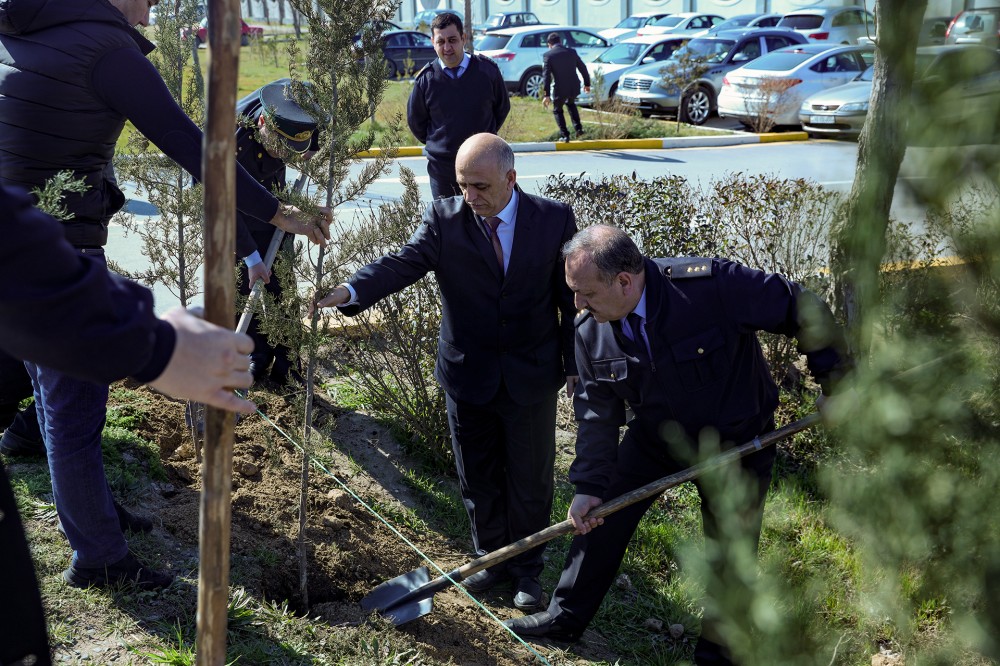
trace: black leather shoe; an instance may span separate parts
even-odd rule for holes
[[[487,591],[500,584],[511,580],[511,576],[506,569],[497,570],[493,569],[486,569],[470,576],[461,582],[469,591],[476,592],[482,592]]]
[[[577,139],[582,139],[584,136],[584,130],[581,128],[577,128],[575,132],[575,135]]]
[[[569,134],[565,134],[560,136],[560,141],[564,143],[568,143],[570,142],[570,138]]]
[[[535,611],[542,605],[542,588],[537,577],[520,577],[515,579],[513,604],[518,609],[524,611]]]
[[[9,456],[46,456],[46,451],[39,427],[34,402],[29,407],[22,411],[17,413],[13,420],[0,437],[0,453]]]
[[[580,637],[583,631],[570,629],[561,626],[549,612],[545,610],[531,615],[506,620],[503,624],[520,637],[541,638],[563,642],[576,642]]]
[[[267,376],[267,366],[262,362],[251,359],[249,365],[249,369],[255,382],[262,380]]]
[[[90,587],[105,588],[121,584],[133,583],[139,588],[145,590],[158,590],[169,586],[174,579],[173,575],[155,570],[142,564],[129,551],[124,558],[112,564],[101,567],[85,567],[71,566],[63,572],[63,579],[71,586],[85,589]]]

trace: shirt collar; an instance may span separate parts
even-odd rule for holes
[[[507,205],[498,213],[496,217],[499,217],[503,223],[512,224],[515,220],[518,201],[518,192],[516,188],[512,192],[511,198]]]
[[[644,321],[647,319],[646,314],[646,294],[647,292],[645,286],[644,287],[640,299],[636,306],[632,311],[641,317]]]
[[[468,53],[464,53],[462,61],[458,67],[458,72],[456,73],[460,75],[468,68],[470,61],[470,57]],[[443,71],[448,68],[447,67],[442,60],[438,57],[438,62]]]

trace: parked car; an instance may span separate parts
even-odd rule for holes
[[[978,44],[990,46],[996,48],[1000,47],[1000,7],[983,7],[985,8],[968,9],[961,12],[954,18],[947,29],[945,44]]]
[[[980,116],[995,122],[1000,94],[1000,54],[990,47],[950,45],[918,47],[916,54],[913,97],[916,111],[933,103],[936,107],[943,98],[952,97],[957,103],[944,105],[950,121],[933,114],[929,120],[937,126],[974,122]],[[836,136],[851,137],[859,135],[866,120],[873,83],[873,68],[869,67],[850,83],[823,91],[809,97],[802,104],[799,114],[803,129],[813,136]]]
[[[725,20],[722,16],[711,14],[704,14],[692,12],[687,12],[665,16],[639,29],[637,35],[649,35],[666,33],[691,35],[708,29]]]
[[[423,31],[429,34],[431,30],[431,24],[436,16],[443,13],[452,13],[459,17],[463,22],[464,28],[465,21],[463,12],[453,9],[447,9],[437,8],[422,11],[415,14],[413,20],[412,27],[414,30]]]
[[[718,92],[726,73],[771,51],[791,45],[807,43],[807,39],[795,32],[775,29],[725,31],[709,36],[690,39],[682,49],[674,52],[667,61],[642,66],[630,71],[622,78],[615,98],[638,109],[642,115],[648,116],[654,113],[677,112],[682,120],[700,126],[716,111]],[[682,90],[665,82],[661,69],[679,60],[682,50],[703,59],[711,68]]]
[[[424,33],[415,31],[394,30],[381,34],[383,56],[387,62],[387,79],[394,79],[402,77],[411,77],[427,64],[437,57],[431,37]]]
[[[874,61],[874,48],[870,45],[848,45],[832,46],[821,43],[809,43],[777,50],[729,72],[724,78],[718,101],[718,112],[721,117],[734,118],[751,128],[759,116],[766,115],[774,125],[797,125],[799,121],[799,110],[804,100],[813,94],[847,83],[867,68]]]
[[[372,31],[378,34],[395,30],[402,30],[401,26],[386,20],[373,20],[375,19],[364,22],[360,29],[354,36],[354,41],[358,41],[363,33]]]
[[[554,26],[511,28],[488,33],[476,41],[476,51],[493,59],[499,67],[508,90],[527,96],[538,97],[542,91],[543,77],[543,54],[547,48],[546,39],[549,34],[555,32],[562,37],[564,45],[575,49],[584,62],[588,62],[609,47],[608,41],[591,31],[579,27]]]
[[[944,44],[948,28],[953,18],[947,17],[937,17],[925,18],[922,23],[917,43],[918,46],[937,45]],[[874,43],[875,34],[871,34],[859,38],[857,42],[858,44]]]
[[[513,11],[509,12],[500,12],[492,14],[488,17],[484,23],[476,26],[474,32],[479,34],[483,34],[506,28],[525,27],[531,26],[546,25],[532,12]]]
[[[577,104],[589,106],[595,103],[596,82],[601,79],[601,102],[613,99],[621,77],[641,65],[665,61],[689,38],[682,36],[666,35],[636,36],[617,43],[600,54],[586,65],[592,81],[592,89],[590,93],[582,93],[577,99]]]
[[[640,12],[632,15],[622,20],[615,27],[599,31],[599,35],[607,39],[613,43],[617,43],[636,36],[639,29],[665,16],[669,16],[669,12]]]
[[[710,35],[725,30],[760,28],[775,27],[783,16],[782,14],[768,13],[770,14],[743,14],[732,17],[720,23],[716,24],[703,33],[695,36],[703,36]]]
[[[250,40],[262,37],[264,33],[264,28],[260,26],[255,26],[249,25],[241,19],[241,36],[240,40],[241,46],[249,46]],[[195,41],[199,45],[208,43],[208,17],[204,17],[201,21],[198,28],[195,31]]]
[[[778,23],[776,27],[795,30],[807,37],[810,41],[825,42],[829,44],[857,44],[859,38],[867,36],[874,37],[876,32],[874,14],[860,7],[845,6],[803,9],[786,14]]]

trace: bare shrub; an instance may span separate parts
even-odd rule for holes
[[[763,78],[744,100],[744,106],[751,130],[758,133],[768,132],[776,126],[778,117],[786,113],[798,105],[798,97],[788,92],[799,82],[793,79]]]

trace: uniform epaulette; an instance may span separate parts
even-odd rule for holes
[[[592,314],[589,310],[585,309],[578,312],[574,320],[574,327],[578,327],[589,318]]]
[[[666,276],[672,280],[704,277],[708,277],[712,276],[713,259],[709,258],[693,257],[695,258],[683,258],[671,259],[663,271]]]
[[[414,76],[414,81],[418,78],[426,71],[432,68],[432,62],[427,62]]]

